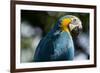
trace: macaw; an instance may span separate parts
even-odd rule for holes
[[[58,20],[56,24],[46,36],[42,39],[41,40],[38,45],[35,52],[34,57],[34,62],[40,62],[55,61],[60,61],[69,60],[73,60],[74,58],[74,46],[72,38],[72,33],[76,35],[77,33],[77,36],[79,32],[82,28],[82,24],[81,20],[77,17],[72,15],[66,15],[62,17]]]

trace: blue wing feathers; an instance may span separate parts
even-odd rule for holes
[[[53,31],[51,35],[51,32],[46,35],[48,36],[46,36],[42,39],[37,47],[34,57],[34,61],[38,62],[42,61],[40,62],[45,61],[53,61],[68,60],[72,60],[74,56],[74,49],[73,42],[71,38],[69,33],[64,32],[58,32],[58,30],[56,35],[53,35],[54,32]],[[59,35],[57,34],[59,33]]]

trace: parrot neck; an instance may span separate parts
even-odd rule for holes
[[[61,26],[61,30],[65,32],[70,32],[68,27],[64,27],[66,26],[62,27]]]

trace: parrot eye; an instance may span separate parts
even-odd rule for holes
[[[77,19],[73,19],[72,23],[76,25],[78,24],[77,21]]]
[[[73,19],[73,22],[76,22],[76,19]]]

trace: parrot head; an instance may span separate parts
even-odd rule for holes
[[[61,31],[64,31],[69,32],[73,35],[71,36],[77,36],[80,32],[82,29],[82,24],[81,20],[77,17],[72,15],[67,15],[63,17],[60,19],[60,25],[59,25],[61,29]]]

